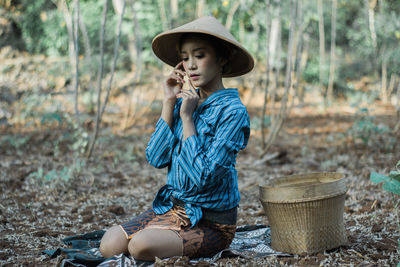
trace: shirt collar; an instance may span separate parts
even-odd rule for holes
[[[207,98],[199,107],[199,109],[203,108],[203,107],[208,105],[219,100],[223,98],[230,97],[234,98],[239,97],[238,89],[232,88],[227,88],[225,89],[221,89],[213,93],[209,96]]]

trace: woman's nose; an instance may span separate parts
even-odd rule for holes
[[[188,68],[191,69],[195,69],[197,66],[195,60],[192,58],[190,58],[188,64]]]

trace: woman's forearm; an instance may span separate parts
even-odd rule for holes
[[[166,122],[171,129],[172,129],[173,119],[174,105],[175,107],[176,100],[164,100],[161,114],[161,118]]]
[[[185,140],[191,136],[193,135],[197,135],[196,129],[194,124],[193,117],[191,116],[187,117],[182,117],[183,131],[183,139]]]

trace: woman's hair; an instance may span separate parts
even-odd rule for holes
[[[199,38],[207,42],[214,48],[217,60],[221,59],[226,61],[222,68],[222,74],[225,74],[231,71],[231,67],[229,63],[231,58],[235,52],[236,50],[233,46],[226,42],[218,38],[208,34],[198,33],[186,33],[181,36],[176,48],[178,52],[179,53],[180,53],[183,42],[190,37],[194,36]]]

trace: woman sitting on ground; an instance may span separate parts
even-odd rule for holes
[[[164,83],[164,97],[161,117],[157,123],[146,150],[146,155],[150,164],[157,168],[168,167],[167,182],[158,192],[153,203],[153,207],[127,223],[110,228],[102,238],[100,250],[104,257],[110,257],[117,254],[129,252],[134,258],[147,261],[174,256],[209,257],[228,247],[232,241],[236,230],[237,210],[240,198],[235,167],[237,153],[246,147],[250,133],[249,117],[245,106],[241,103],[237,89],[225,89],[221,78],[238,76],[250,72],[254,65],[252,57],[214,17],[204,17],[154,37],[152,45],[153,51],[162,61],[175,67]],[[188,90],[181,89],[185,83],[189,86]]]

